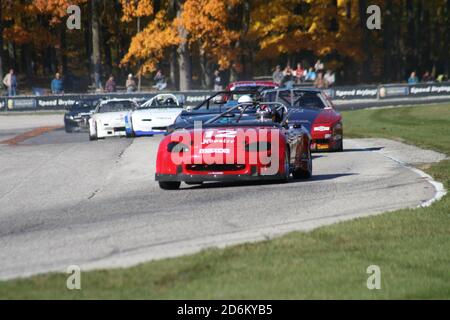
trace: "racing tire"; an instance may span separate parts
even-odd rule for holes
[[[199,186],[203,184],[203,182],[184,182],[188,185],[193,186]]]
[[[89,139],[90,141],[94,141],[98,140],[97,130],[97,126],[95,126],[95,130],[96,129],[94,134],[91,134],[91,132],[89,132]]]
[[[307,168],[306,170],[302,168],[301,168],[294,170],[293,175],[294,178],[297,179],[307,179],[311,178],[313,169],[313,163],[312,159],[311,148],[308,148],[308,163]]]
[[[335,151],[338,152],[342,152],[343,150],[343,139],[341,139],[338,145],[339,146],[337,146]]]
[[[177,181],[160,181],[159,184],[160,188],[164,190],[177,190],[180,188],[181,182]]]
[[[279,180],[284,183],[285,183],[289,181],[290,175],[290,153],[288,148],[286,148],[284,166],[284,172],[283,177]]]
[[[68,133],[73,133],[74,131],[74,129],[68,126],[65,126],[65,132]]]

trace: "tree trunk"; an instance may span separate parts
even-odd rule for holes
[[[180,37],[183,39],[180,44],[177,51],[178,53],[179,75],[179,82],[180,90],[183,91],[190,90],[191,86],[191,67],[190,54],[187,41],[188,33],[186,29],[180,26],[178,30]],[[182,3],[178,1],[177,17],[180,17],[182,12],[181,10]]]
[[[170,56],[170,76],[169,74],[170,80],[170,84],[174,90],[179,90],[179,85],[177,79],[178,72],[177,58],[177,54],[176,49],[171,49]]]
[[[8,52],[10,68],[14,69],[18,69],[16,67],[16,60],[15,47],[14,43],[10,41],[9,43],[8,41]]]
[[[387,0],[386,3],[384,19],[383,38],[383,47],[384,57],[383,70],[384,78],[381,80],[387,82],[392,81],[393,68],[392,63],[392,56],[395,56],[395,47],[393,43],[393,35],[391,30],[392,18],[393,14],[392,9],[392,0]]]
[[[370,68],[372,63],[370,51],[370,34],[367,28],[366,24],[366,20],[367,0],[359,0],[359,7],[360,27],[362,31],[362,44],[363,52],[367,55],[361,65],[361,77],[360,81],[367,82],[370,77]]]
[[[2,5],[0,0],[0,81],[2,81],[4,77],[3,64],[3,26]],[[1,84],[0,86],[1,88]]]
[[[63,76],[67,75],[68,69],[67,50],[66,34],[66,30],[65,25],[61,25],[60,36],[60,53],[61,71],[63,75]]]
[[[100,29],[98,13],[98,0],[91,0],[91,7],[92,41],[92,65],[93,77],[96,89],[100,89],[101,69],[101,63],[100,40]]]
[[[450,74],[450,59],[448,58],[450,55],[450,0],[446,0],[446,21],[447,19],[446,26],[446,30],[445,35],[443,39],[444,43],[444,73],[448,75]]]

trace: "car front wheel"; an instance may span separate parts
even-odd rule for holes
[[[293,173],[293,177],[296,179],[307,179],[311,178],[313,169],[312,168],[313,164],[312,161],[311,148],[308,148],[307,152],[308,152],[307,158],[308,157],[306,168],[301,168],[303,167],[296,169]]]
[[[89,140],[92,141],[98,140],[97,129],[95,125],[95,132],[93,133],[92,134],[90,130],[89,134]]]
[[[180,188],[181,182],[177,181],[160,181],[159,184],[160,188],[164,190],[177,190]]]

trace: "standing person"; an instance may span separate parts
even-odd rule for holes
[[[105,88],[106,92],[111,93],[116,92],[116,83],[114,77],[111,75],[105,85]]]
[[[315,87],[320,89],[324,89],[328,88],[328,83],[326,79],[324,77],[323,72],[319,72],[318,71],[316,80],[314,81],[314,85]]]
[[[3,84],[7,87],[8,92],[8,96],[16,96],[17,92],[17,79],[13,69],[10,69],[9,73],[5,76],[3,80]]]
[[[51,90],[52,94],[63,94],[64,92],[64,86],[63,81],[61,78],[61,77],[60,73],[56,73],[55,76],[55,77],[51,82]]]
[[[167,84],[167,83],[163,74],[161,70],[158,70],[154,78],[154,81],[157,83],[152,87],[159,90],[161,90],[160,91],[166,88]]]
[[[101,76],[99,72],[95,72],[94,75],[95,88],[97,92],[101,92],[103,89],[101,80]]]
[[[420,81],[419,80],[417,76],[415,71],[413,71],[410,76],[408,80],[408,84],[416,84]]]
[[[280,65],[277,65],[274,72],[273,73],[272,78],[275,83],[280,84],[282,84],[281,83],[283,79],[283,71],[282,73]]]
[[[423,74],[422,78],[422,82],[424,82],[429,83],[434,81],[434,79],[432,75],[431,75],[429,71],[427,71]]]
[[[126,87],[127,93],[131,93],[135,91],[136,89],[136,83],[134,79],[132,74],[129,74],[126,83]]]
[[[305,78],[305,81],[315,81],[316,79],[316,73],[313,68],[309,68],[309,72],[308,70],[307,74]]]
[[[217,69],[214,73],[214,91],[221,91],[223,90],[222,86],[222,82],[219,71]]]
[[[327,70],[327,71],[324,77],[327,82],[329,87],[333,86],[335,82],[335,75],[331,70]]]
[[[294,73],[290,66],[288,65],[285,69],[283,73],[284,77],[283,75],[282,86],[283,86],[288,89],[292,89],[294,85]]]
[[[304,71],[305,71],[301,64],[302,63],[297,63],[297,67],[295,71],[296,83],[299,84],[303,81],[304,77]]]
[[[324,70],[324,65],[323,63],[319,58],[316,63],[314,68],[316,72],[318,72]]]

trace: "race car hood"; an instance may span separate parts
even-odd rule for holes
[[[169,120],[173,122],[178,115],[182,112],[183,108],[179,107],[181,108],[153,108],[149,109],[137,110],[132,113],[133,120],[135,121],[151,119],[154,120]]]
[[[124,126],[125,124],[125,116],[130,112],[128,111],[119,111],[121,112],[116,112],[100,113],[94,114],[93,118],[100,121],[104,124],[106,125],[107,124],[112,127],[113,126]]]
[[[311,132],[312,126],[316,124],[334,124],[340,120],[340,115],[336,113],[333,109],[324,109],[320,110],[314,109],[292,109],[291,117],[290,115],[289,120],[292,123],[301,123],[307,130]]]

